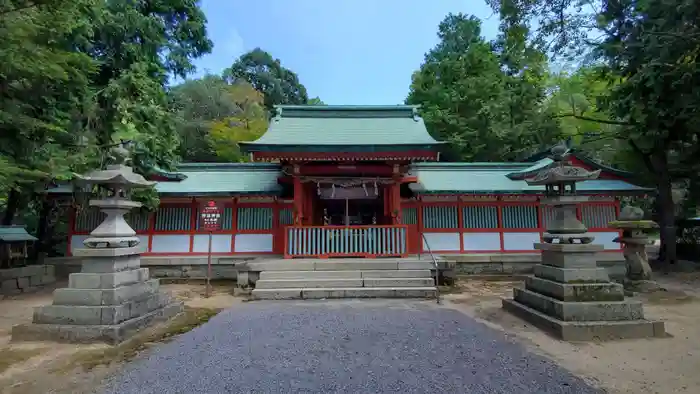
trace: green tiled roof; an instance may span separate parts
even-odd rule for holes
[[[427,132],[423,119],[418,116],[415,106],[396,105],[398,106],[277,106],[277,115],[272,119],[267,132],[255,142],[239,143],[244,151],[264,151],[268,150],[283,151],[319,151],[360,148],[388,146],[396,150],[410,148],[428,149],[442,143],[437,141]]]
[[[178,172],[183,174],[187,177],[179,182],[158,182],[155,187],[158,193],[164,195],[184,195],[188,196],[205,195],[265,194],[275,194],[281,190],[278,180],[280,173],[280,167],[275,164],[249,163],[191,163],[179,165]]]
[[[23,226],[0,226],[0,241],[5,242],[13,242],[36,241],[37,238],[29,234]]]
[[[183,163],[178,168],[177,174],[181,181],[158,182],[155,186],[156,191],[162,195],[197,196],[252,194],[275,194],[282,190],[277,181],[280,174],[280,168],[277,164],[255,163]],[[73,189],[70,184],[64,184],[48,190],[47,193],[54,194],[61,194],[72,193]]]
[[[416,193],[471,193],[475,194],[502,193],[543,193],[544,187],[540,186],[530,186],[523,180],[512,180],[507,176],[514,172],[514,165],[503,163],[422,163],[411,166],[410,174],[418,177],[418,182],[409,186]],[[584,193],[608,192],[621,194],[632,193],[645,193],[653,190],[634,185],[620,180],[599,179],[581,182],[577,186],[577,190]],[[533,163],[525,163],[521,171],[529,170]]]

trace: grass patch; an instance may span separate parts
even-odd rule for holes
[[[0,357],[0,373],[4,372],[12,366],[26,361],[35,356],[39,355],[45,349],[39,348],[35,348],[33,349],[4,349],[1,351],[2,355]]]
[[[88,371],[100,366],[107,366],[114,363],[120,363],[132,360],[145,350],[160,343],[164,343],[205,323],[221,311],[220,309],[185,307],[184,313],[165,323],[144,330],[128,340],[118,345],[104,349],[91,350],[77,353],[64,365],[57,370],[71,370],[77,367]]]

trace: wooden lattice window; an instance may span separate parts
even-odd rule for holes
[[[615,205],[596,205],[583,205],[580,207],[581,213],[581,221],[589,228],[608,228],[610,222],[615,220],[617,215]]]
[[[417,208],[413,207],[409,207],[411,208],[402,208],[402,223],[404,224],[413,225],[417,224]]]
[[[191,223],[192,207],[169,207],[160,207],[156,214],[155,231],[187,231],[191,230]]]
[[[76,215],[75,222],[75,232],[90,232],[94,230],[104,219],[107,216],[98,209],[99,208],[93,207],[78,210]]]
[[[463,227],[469,229],[489,229],[498,228],[498,221],[497,206],[465,206],[462,211]]]
[[[267,230],[272,229],[273,223],[273,208],[253,207],[239,207],[237,213],[237,230]]]
[[[538,228],[537,206],[514,205],[512,206],[502,206],[502,218],[503,228],[510,229],[527,229]]]
[[[280,225],[283,226],[287,226],[292,225],[294,224],[293,211],[291,208],[282,208],[279,213],[279,217]]]
[[[444,228],[445,229],[458,228],[458,210],[456,206],[425,206],[423,209],[423,217],[424,227],[432,229]]]

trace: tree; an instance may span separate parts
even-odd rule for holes
[[[540,76],[542,65],[537,64],[538,70],[528,70],[527,65],[542,61],[540,57],[516,61],[516,53],[505,45],[487,42],[481,35],[481,23],[476,17],[459,14],[450,14],[440,23],[438,35],[440,41],[435,48],[428,52],[419,70],[413,74],[412,82],[406,103],[420,105],[427,128],[439,138],[450,143],[455,159],[474,161],[500,161],[517,159],[528,153],[532,153],[533,148],[551,143],[550,135],[559,133],[557,122],[545,117],[541,110],[546,79]]]
[[[169,93],[171,108],[177,115],[177,130],[181,141],[178,153],[184,161],[203,162],[217,161],[217,155],[212,146],[209,134],[212,122],[236,115],[241,110],[231,96],[231,86],[221,77],[217,75],[207,75],[202,78],[189,80],[171,89]]]
[[[297,74],[282,66],[279,59],[275,59],[268,53],[258,47],[237,59],[230,68],[224,71],[224,77],[231,85],[244,80],[264,95],[265,106],[269,111],[273,110],[274,105],[288,104],[302,105],[308,103],[308,95],[305,87],[300,83]]]
[[[309,105],[327,105],[318,97],[312,97],[314,98],[310,98],[307,103]]]
[[[571,112],[570,117],[619,126],[621,130],[610,137],[625,140],[629,147],[653,178],[657,187],[658,217],[661,228],[661,238],[667,265],[676,260],[675,207],[673,197],[674,182],[689,176],[683,167],[694,163],[698,148],[700,93],[695,87],[700,83],[700,70],[697,66],[697,58],[700,51],[700,4],[692,0],[651,0],[642,2],[627,0],[596,0],[583,9],[572,0],[553,2],[542,0],[493,0],[492,4],[513,27],[525,23],[540,25],[536,34],[540,43],[546,43],[555,54],[577,55],[586,54],[588,61],[597,61],[606,72],[606,78],[614,83],[609,93],[597,101],[613,118],[608,121]]]
[[[30,2],[3,3],[0,24],[0,61],[2,68],[0,75],[0,148],[1,176],[0,195],[6,195],[5,208],[2,224],[11,224],[18,210],[27,203],[33,193],[36,183],[69,176],[70,170],[84,159],[84,153],[68,144],[73,141],[72,131],[77,116],[76,111],[89,95],[89,82],[97,66],[87,55],[73,51],[73,38],[84,30],[88,24],[83,13],[83,7],[92,5],[92,1],[75,1],[60,7],[48,7]]]
[[[144,172],[152,166],[167,166],[176,159],[177,136],[174,126],[174,114],[168,110],[165,89],[168,75],[184,76],[193,70],[191,59],[210,51],[211,43],[206,37],[205,19],[195,0],[130,1],[126,0],[89,0],[42,2],[18,1],[4,1],[0,6],[0,59],[3,65],[0,75],[0,155],[1,171],[0,199],[5,205],[4,223],[11,223],[19,210],[26,214],[50,211],[37,207],[36,187],[55,179],[69,178],[73,171],[80,172],[103,164],[105,150],[122,139],[135,141],[133,156],[138,171]],[[152,207],[156,200],[152,194],[139,197]]]
[[[247,161],[247,157],[242,155],[238,143],[244,141],[252,141],[258,138],[267,130],[268,124],[263,95],[246,82],[241,82],[235,85],[230,86],[228,95],[230,99],[237,107],[236,113],[211,123],[209,133],[213,149],[216,153],[218,158],[228,162],[236,162]]]

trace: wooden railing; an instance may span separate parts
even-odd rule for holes
[[[289,258],[298,257],[350,257],[405,256],[407,252],[407,226],[401,225],[371,226],[290,226],[285,229],[285,257]]]

